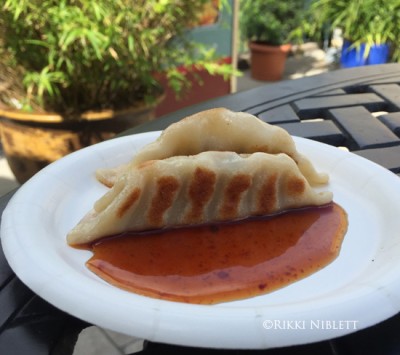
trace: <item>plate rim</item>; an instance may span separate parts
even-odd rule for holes
[[[173,302],[150,299],[146,298],[145,306],[150,307],[144,315],[155,318],[144,321],[145,326],[150,327],[148,332],[141,334],[150,340],[182,345],[204,347],[204,336],[202,342],[193,335],[193,330],[206,327],[208,322],[207,317],[214,319],[215,309],[229,320],[240,319],[246,322],[252,321],[252,329],[260,334],[260,329],[254,329],[254,319],[258,317],[258,324],[262,331],[262,320],[266,310],[253,310],[251,317],[249,318],[247,307],[241,308],[234,307],[236,314],[234,318],[231,313],[233,308],[224,306],[187,305]],[[41,171],[19,189],[9,202],[3,214],[1,226],[1,240],[6,258],[14,271],[21,280],[37,294],[62,310],[87,321],[94,323],[88,315],[78,315],[71,311],[71,301],[60,304],[59,300],[54,300],[52,287],[45,287],[37,279],[31,280],[21,268],[27,266],[20,263],[19,257],[10,246],[11,237],[8,235],[15,229],[10,226],[10,221],[14,222],[13,209],[16,209],[25,193],[36,184],[40,183],[42,179],[46,179],[46,174],[83,155],[99,149],[100,147],[104,150],[110,145],[117,145],[132,139],[145,138],[156,138],[162,131],[152,131],[123,137],[117,138],[85,148],[55,162]],[[238,340],[228,341],[232,334],[227,338],[217,339],[212,335],[209,343],[212,347],[264,349],[279,346],[297,345],[317,341],[329,339],[336,336],[349,334],[348,329],[322,334],[313,333],[314,337],[300,338],[301,332],[294,332],[287,328],[284,336],[279,332],[270,329],[268,332],[264,329],[265,334],[261,333],[260,338],[268,334],[267,339],[273,334],[278,340],[270,342],[262,339],[256,344],[251,344]],[[166,302],[170,305],[176,304],[169,309],[176,319],[186,319],[186,312],[195,310],[199,324],[191,323],[193,329],[186,330],[186,338],[182,341],[172,340],[170,332],[165,327],[165,314],[160,310],[159,305]],[[381,166],[355,154],[347,152],[341,152],[344,159],[353,158],[380,172],[387,174],[392,174],[395,179],[399,178]],[[388,318],[395,313],[388,307],[379,317],[374,317],[365,320],[365,324],[359,330],[375,324]],[[323,149],[336,149],[338,148],[304,138],[294,137],[296,144],[301,146],[307,144],[316,147],[326,147]],[[111,321],[111,323],[98,325],[115,330],[118,326],[118,321]],[[398,285],[392,285],[394,290],[400,294],[400,273]],[[372,299],[367,298],[366,302],[374,303],[374,292],[369,294]],[[272,309],[267,309],[269,315],[277,316]],[[237,324],[234,332],[239,333],[242,329]],[[291,336],[295,343],[286,340]],[[143,301],[143,296],[138,296],[139,301]],[[175,324],[175,331],[180,327]],[[161,323],[155,325],[155,320]],[[55,285],[59,286],[60,280]]]

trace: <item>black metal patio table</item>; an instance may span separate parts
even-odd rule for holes
[[[123,134],[130,134],[163,129],[169,125],[193,113],[215,107],[225,107],[235,111],[249,112],[270,123],[278,125],[288,130],[291,134],[326,143],[335,146],[344,146],[354,153],[376,162],[396,174],[400,174],[400,64],[381,65],[339,70],[311,77],[265,85],[251,90],[215,99],[183,109],[137,127]],[[71,354],[79,332],[90,325],[59,310],[36,295],[19,280],[9,266],[0,247],[0,354],[27,354],[31,355],[48,354]],[[270,354],[400,354],[400,313],[374,326],[343,337],[317,343],[292,347],[266,350],[226,350],[198,349],[147,342],[142,354],[161,354],[165,353],[184,354],[240,354],[245,353]],[[4,210],[14,191],[0,198],[0,213]],[[394,192],[400,195],[400,191]]]

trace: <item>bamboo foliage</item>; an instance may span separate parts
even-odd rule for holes
[[[23,82],[24,91],[18,98],[18,108],[48,110],[61,113],[68,118],[88,110],[119,109],[133,106],[139,101],[152,101],[161,91],[154,74],[163,71],[171,81],[171,86],[178,92],[186,86],[185,77],[176,70],[177,65],[210,67],[214,74],[228,75],[233,72],[228,65],[215,65],[215,52],[205,50],[201,45],[185,40],[182,35],[191,23],[195,21],[207,0],[6,0],[0,9],[0,53],[3,61],[2,66],[13,70],[14,79]]]

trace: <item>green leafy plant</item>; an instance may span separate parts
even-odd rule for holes
[[[68,118],[73,117],[87,111],[96,111],[104,109],[123,109],[137,105],[141,101],[153,101],[161,92],[156,73],[166,75],[173,89],[178,93],[186,86],[185,77],[177,68],[180,64],[190,68],[202,66],[214,74],[228,76],[233,72],[228,64],[218,64],[213,51],[207,50],[200,45],[184,39],[183,34],[196,19],[207,0],[10,0],[6,0],[0,10],[0,53],[2,60],[0,67],[0,77],[13,92],[4,89],[0,98],[5,105],[21,109],[57,112]]]
[[[297,34],[305,34],[311,37],[318,39],[322,34],[335,28],[341,28],[343,32],[343,37],[353,43],[353,47],[359,48],[362,43],[365,43],[366,47],[365,55],[367,56],[372,45],[392,44],[393,50],[393,59],[400,60],[400,0],[313,0],[310,5],[309,9],[301,25],[297,30]]]
[[[241,3],[240,14],[240,20],[242,35],[248,40],[271,45],[280,45],[287,42],[290,34],[296,27],[300,25],[304,9],[304,0],[289,0],[285,1],[277,0],[259,0],[255,1],[246,1]]]

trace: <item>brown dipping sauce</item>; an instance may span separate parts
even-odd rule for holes
[[[347,229],[347,213],[338,205],[334,203],[320,207],[313,207],[295,210],[272,216],[252,218],[231,223],[227,223],[170,229],[141,233],[132,233],[106,238],[96,242],[89,247],[95,253],[87,263],[88,268],[103,279],[116,286],[139,294],[167,300],[199,304],[211,304],[251,297],[270,292],[301,279],[319,270],[331,262],[338,256],[343,239]]]

